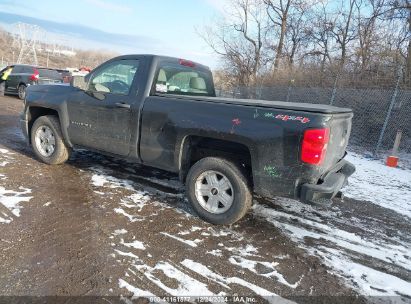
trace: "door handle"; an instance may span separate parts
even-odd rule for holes
[[[119,108],[123,108],[130,109],[131,107],[131,105],[126,103],[115,103],[115,106]]]

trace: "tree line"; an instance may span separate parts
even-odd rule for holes
[[[222,59],[222,67],[216,74],[221,85],[246,87],[290,81],[328,86],[337,80],[341,83],[367,86],[372,85],[383,86],[393,82],[401,74],[401,84],[411,87],[411,0],[230,0],[223,16],[212,21],[198,32],[206,42]]]

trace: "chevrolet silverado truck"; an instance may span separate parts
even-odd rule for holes
[[[344,159],[349,138],[353,114],[351,109],[323,105],[274,101],[230,99],[216,97],[212,74],[208,67],[188,60],[152,55],[128,55],[114,58],[102,64],[87,75],[80,86],[63,86],[41,85],[28,88],[21,119],[22,130],[38,159],[50,165],[61,164],[68,160],[73,149],[80,148],[126,159],[141,164],[177,173],[186,186],[186,193],[191,204],[200,217],[213,224],[231,224],[243,217],[251,206],[253,194],[264,197],[280,196],[297,199],[310,204],[328,205],[346,183],[348,178],[355,170],[354,166]]]

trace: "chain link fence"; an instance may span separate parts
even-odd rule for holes
[[[378,79],[384,85],[371,85],[367,88],[362,85],[356,85],[354,81],[342,83],[337,76],[327,79],[327,85],[323,86],[309,82],[296,81],[292,78],[281,81],[275,81],[277,85],[268,85],[252,87],[237,87],[231,90],[217,90],[217,96],[235,98],[254,98],[258,99],[333,105],[339,107],[351,108],[354,113],[349,148],[352,151],[366,155],[383,158],[391,152],[397,132],[402,130],[402,136],[399,151],[411,159],[411,89],[402,86],[402,77],[392,77],[388,79]]]

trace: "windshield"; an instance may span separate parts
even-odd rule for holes
[[[175,64],[167,63],[159,67],[157,74],[155,86],[155,93],[164,94],[190,95],[201,96],[215,96],[212,75],[210,71],[196,69],[193,67],[184,66],[179,64]]]

